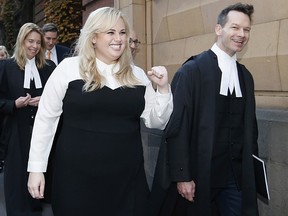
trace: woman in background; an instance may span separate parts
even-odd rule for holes
[[[41,216],[41,204],[39,200],[32,199],[27,190],[27,179],[28,181],[27,165],[33,124],[38,105],[43,88],[48,78],[56,66],[52,61],[45,60],[45,45],[41,28],[33,23],[26,23],[20,29],[17,38],[14,53],[12,58],[0,61],[0,110],[1,114],[5,114],[6,123],[3,129],[3,135],[5,135],[2,140],[6,146],[5,161],[4,184],[4,188],[7,216]]]
[[[5,59],[9,58],[9,54],[5,46],[1,45],[0,46],[0,59]]]

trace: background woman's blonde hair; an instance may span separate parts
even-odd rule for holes
[[[35,57],[35,61],[38,68],[43,68],[46,62],[45,57],[45,43],[43,33],[40,27],[37,25],[33,23],[25,23],[20,29],[17,37],[16,42],[14,49],[14,53],[12,57],[14,57],[20,69],[24,70],[27,60],[27,56],[26,51],[24,46],[25,40],[30,33],[34,32],[38,33],[41,37],[41,46],[39,51]]]
[[[4,45],[0,45],[0,51],[3,51],[5,53],[6,57],[7,58],[11,57],[10,56],[8,52],[6,47]]]
[[[126,35],[127,38],[125,50],[118,60],[120,67],[119,71],[115,74],[117,81],[121,84],[125,86],[132,87],[136,84],[139,83],[133,74],[131,65],[132,63],[132,57],[131,52],[129,48],[129,25],[126,18],[122,12],[114,8],[108,7],[104,7],[96,10],[91,13],[83,27],[75,49],[75,53],[78,54],[79,58],[80,76],[84,79],[85,83],[84,88],[85,91],[92,91],[103,87],[104,78],[97,69],[96,57],[96,53],[92,41],[96,34],[105,32],[109,30],[114,27],[119,19],[122,19],[125,25]]]

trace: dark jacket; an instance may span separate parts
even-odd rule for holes
[[[70,55],[70,49],[67,47],[57,44],[55,45],[57,57],[58,63],[59,64],[62,60]]]
[[[165,191],[171,182],[181,182],[194,180],[196,183],[196,192],[194,204],[197,210],[197,215],[206,216],[211,216],[210,191],[210,173],[212,150],[214,141],[215,129],[215,123],[216,95],[219,94],[219,87],[220,83],[216,82],[216,73],[220,70],[218,66],[217,57],[211,50],[209,50],[187,60],[177,72],[174,77],[172,83],[172,89],[174,101],[174,109],[172,115],[165,131],[165,136],[159,153],[157,166],[151,196],[152,200],[160,194],[165,195]],[[246,98],[244,124],[244,142],[242,160],[242,185],[241,185],[243,196],[243,215],[256,216],[258,213],[253,162],[252,155],[258,153],[257,137],[258,135],[255,111],[254,83],[251,75],[247,69],[242,65],[237,62],[238,72],[242,73],[245,86]]]
[[[25,96],[28,92],[32,97],[41,96],[44,87],[55,66],[54,62],[47,60],[47,64],[42,69],[38,69],[42,85],[42,88],[36,89],[32,86],[28,89],[24,89],[23,85],[25,72],[19,68],[14,58],[12,58],[0,61],[0,113],[6,115],[6,123],[3,128],[1,140],[6,147],[4,180],[5,184],[5,191],[6,209],[8,215],[20,215],[21,212],[26,215],[32,215],[34,211],[40,211],[38,201],[32,198],[29,194],[27,188],[27,182],[28,178],[27,167],[30,146],[30,142],[35,115],[37,111],[37,107],[31,106],[22,107],[17,109],[15,106],[15,100],[21,96]]]

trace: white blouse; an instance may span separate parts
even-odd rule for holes
[[[48,159],[59,120],[62,110],[62,101],[66,93],[70,81],[82,79],[79,73],[79,57],[71,57],[69,58],[65,58],[55,69],[49,78],[44,88],[39,104],[38,110],[35,119],[31,142],[28,165],[28,172],[45,172],[47,167]],[[143,70],[138,67],[133,65],[133,73],[138,80],[147,88],[144,96],[145,100],[145,107],[141,117],[144,121],[145,125],[150,128],[164,129],[168,121],[173,110],[173,101],[171,89],[168,94],[162,94],[154,90],[151,82]],[[118,67],[117,65],[107,65],[99,60],[97,58],[97,66],[102,76],[105,76],[105,85],[113,90],[121,86],[113,76]]]

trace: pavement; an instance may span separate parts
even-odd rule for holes
[[[0,216],[7,216],[6,213],[5,204],[4,187],[4,173],[2,173],[4,172],[0,173]],[[46,204],[44,206],[43,204],[43,209],[42,216],[53,216],[52,210],[50,205]]]

